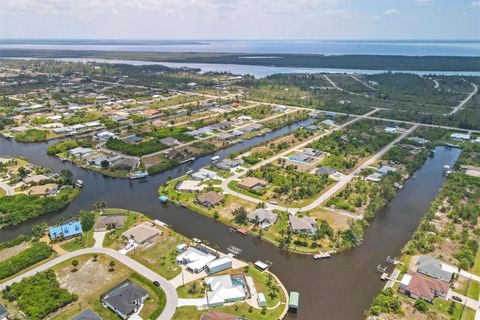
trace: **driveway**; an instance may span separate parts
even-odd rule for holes
[[[15,194],[15,190],[7,184],[1,181],[0,182],[0,189],[2,189],[4,190],[6,195],[13,195]]]
[[[87,254],[102,254],[107,255],[120,262],[152,282],[157,281],[159,282],[166,295],[166,304],[164,309],[160,316],[156,319],[161,320],[168,320],[172,318],[175,312],[178,301],[177,291],[169,281],[145,266],[134,260],[112,249],[95,247],[91,248],[83,249],[68,253],[59,257],[49,261],[14,278],[0,284],[0,290],[3,290],[7,286],[20,281],[25,278],[32,276],[39,272],[47,270],[60,263],[79,256]]]

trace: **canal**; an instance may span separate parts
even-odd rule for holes
[[[256,238],[232,233],[227,226],[173,204],[164,205],[158,204],[157,187],[170,178],[182,175],[189,168],[196,169],[209,164],[210,156],[198,159],[189,165],[185,165],[149,178],[148,183],[110,178],[89,170],[82,169],[45,154],[47,144],[21,144],[11,141],[0,139],[0,156],[11,155],[24,157],[36,164],[49,167],[54,170],[69,169],[74,173],[75,178],[84,180],[85,184],[82,194],[63,211],[38,218],[16,227],[0,230],[0,241],[5,241],[23,233],[29,233],[32,225],[42,222],[53,223],[67,219],[82,209],[91,209],[96,201],[106,201],[108,206],[135,210],[170,224],[174,230],[187,236],[207,240],[225,250],[227,246],[233,245],[242,249],[241,258],[249,261],[268,260],[273,262],[272,271],[279,276],[289,290],[300,291],[300,309],[298,315],[289,315],[289,319],[362,319],[364,311],[384,284],[379,279],[376,269],[377,264],[386,264],[385,259],[388,255],[393,256],[398,255],[401,249],[411,236],[419,222],[428,209],[445,179],[442,173],[444,164],[453,165],[460,154],[460,149],[437,147],[434,157],[428,159],[424,165],[416,172],[416,179],[410,179],[392,202],[378,214],[367,229],[362,245],[326,260],[316,261],[310,256],[287,254],[275,247]],[[308,123],[306,120],[253,139],[247,140],[220,151],[215,154],[224,157],[231,153],[279,136]]]

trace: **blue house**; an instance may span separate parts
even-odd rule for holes
[[[64,239],[76,236],[82,234],[83,230],[82,229],[81,223],[78,221],[72,221],[70,223],[58,226],[50,226],[49,230],[50,238],[53,240],[60,239]]]

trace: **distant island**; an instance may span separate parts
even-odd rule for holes
[[[250,65],[280,67],[317,68],[326,68],[376,70],[409,71],[416,71],[473,72],[480,71],[480,57],[438,56],[414,56],[392,55],[332,55],[302,54],[263,54],[241,53],[200,53],[148,52],[65,50],[11,49],[0,49],[0,57],[17,58],[86,58],[132,60],[158,62],[195,63],[204,63]]]

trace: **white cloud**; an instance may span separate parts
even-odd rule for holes
[[[480,8],[480,1],[473,1],[471,5],[472,7],[476,8]]]
[[[425,5],[429,4],[433,2],[433,0],[414,0],[414,2],[418,5]]]
[[[384,15],[387,16],[399,16],[400,14],[400,10],[396,9],[397,8],[393,8],[391,9],[387,9],[384,11]]]

